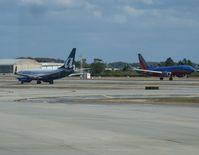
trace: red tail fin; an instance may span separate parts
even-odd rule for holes
[[[142,56],[141,54],[138,54],[139,61],[140,69],[148,69],[148,66],[146,62]]]

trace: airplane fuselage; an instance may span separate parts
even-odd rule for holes
[[[161,67],[149,68],[150,70],[155,71],[159,71],[163,73],[161,76],[162,77],[174,76],[181,77],[185,77],[183,76],[188,75],[192,73],[193,72],[195,72],[195,69],[193,67],[186,65],[179,65],[177,66],[173,66]],[[160,76],[160,74],[157,74],[157,76]],[[155,73],[154,74],[155,76]]]
[[[55,70],[26,70],[18,71],[17,73],[17,68],[15,68],[15,74],[19,76],[17,78],[22,84],[26,82],[31,82],[32,80],[36,80],[37,82],[37,84],[41,84],[41,82],[49,82],[51,84],[55,83],[52,81],[58,79],[59,79],[67,76],[73,73],[74,73],[74,68],[75,58],[76,48],[73,48],[67,59],[65,60],[64,65]]]
[[[24,76],[18,77],[18,80],[22,83],[27,82],[31,82],[33,80],[41,81],[46,82],[52,82],[54,80],[62,78],[67,76],[73,73],[74,72],[73,69],[69,70],[63,69],[58,69],[54,70],[28,70],[20,71],[17,73],[22,75]],[[28,77],[31,76],[31,78]]]
[[[185,65],[168,66],[160,67],[154,67],[148,66],[146,62],[140,53],[138,55],[140,68],[138,69],[136,68],[135,70],[146,74],[150,76],[155,76],[160,77],[160,80],[163,80],[163,77],[169,77],[169,80],[173,80],[173,76],[182,77],[183,77],[192,73],[196,71],[197,70],[192,67],[193,66]]]

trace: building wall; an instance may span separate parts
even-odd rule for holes
[[[41,69],[41,63],[40,65],[37,61],[28,59],[19,59],[21,60],[17,61],[14,68],[17,67],[17,71],[26,70]]]
[[[17,71],[26,70],[41,69],[41,63],[40,65],[37,61],[28,59],[10,59],[6,61],[4,60],[0,60],[0,74],[14,73],[15,72],[15,68],[17,68]]]
[[[0,65],[0,73],[5,73],[3,74],[8,73],[13,73],[13,65]]]

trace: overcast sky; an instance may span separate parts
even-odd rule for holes
[[[43,57],[65,58],[73,47],[77,47],[77,60],[81,55],[91,61],[95,58],[100,58],[107,62],[119,61],[136,62],[138,52],[142,53],[148,61],[162,61],[171,56],[176,61],[185,58],[190,59],[199,64],[199,0],[0,0],[0,58],[15,58],[20,56]]]

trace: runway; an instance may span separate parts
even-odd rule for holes
[[[21,85],[12,79],[0,79],[0,154],[7,155],[15,154],[20,155],[49,154],[47,155],[62,154],[89,155],[122,155],[120,154],[130,155],[134,154],[139,155],[143,155],[147,154],[151,155],[158,154],[168,155],[172,154],[187,155],[187,154],[194,155],[198,154],[199,150],[199,101],[199,79],[187,79],[172,81],[161,81],[154,79],[99,79],[88,81],[83,81],[71,78],[65,78],[67,79],[55,81],[54,85],[45,84],[39,85],[33,83]],[[145,90],[145,86],[159,86],[159,90]]]
[[[85,80],[81,80],[70,78],[66,78],[63,80],[57,80],[54,85],[49,85],[48,83],[44,83],[40,85],[38,85],[33,82],[26,84],[20,85],[15,79],[9,80],[0,80],[0,96],[1,101],[14,101],[39,102],[55,102],[64,103],[68,101],[80,103],[144,103],[148,103],[155,104],[153,103],[168,104],[192,104],[197,105],[199,102],[199,79],[187,79],[172,81],[164,80],[166,81],[160,81],[155,78],[130,78],[132,79],[127,78],[105,79]],[[145,86],[158,86],[160,90],[145,90]]]

